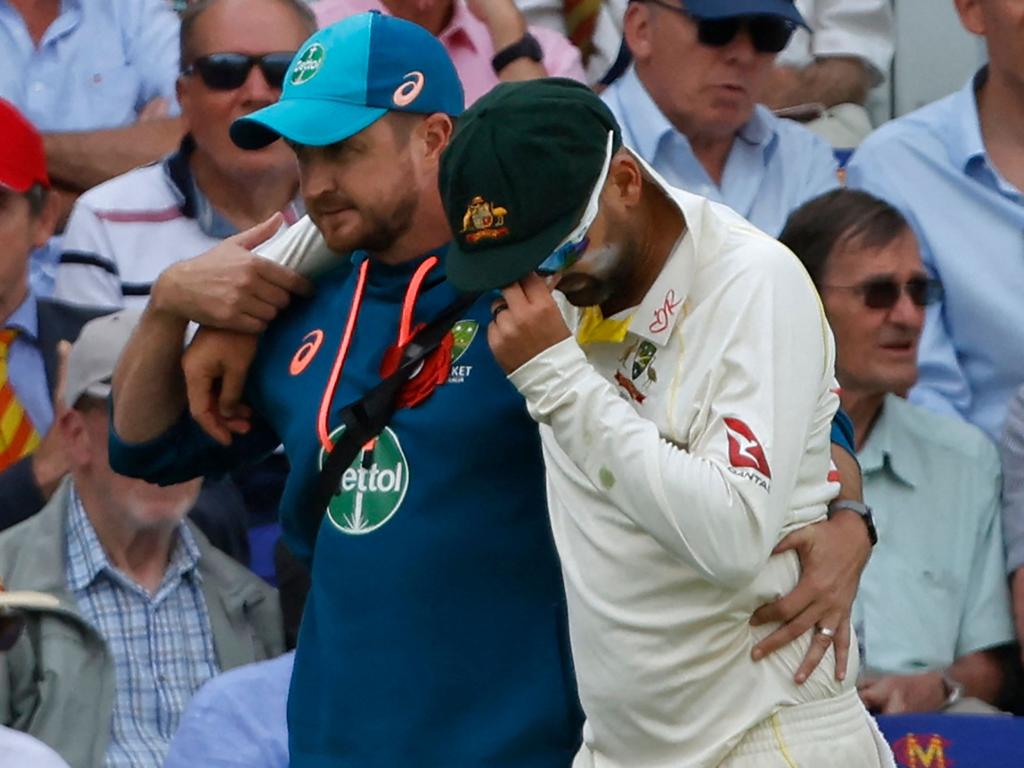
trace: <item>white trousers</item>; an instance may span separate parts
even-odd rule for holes
[[[822,768],[829,766],[848,768],[895,768],[894,756],[873,719],[863,706],[856,691],[852,690],[838,697],[829,700],[784,708],[748,731],[739,743],[720,764],[718,768]]]

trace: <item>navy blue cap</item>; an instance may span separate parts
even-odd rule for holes
[[[245,149],[258,149],[282,137],[301,145],[322,146],[340,142],[363,130],[390,111],[457,116],[464,110],[464,95],[459,77],[443,45],[435,36],[415,23],[373,12],[351,16],[315,33],[297,52],[286,75],[280,101],[233,122],[230,133],[234,143]]]
[[[697,19],[720,19],[741,16],[763,15],[780,17],[788,20],[799,26],[808,26],[792,0],[682,0],[682,4],[688,14]]]

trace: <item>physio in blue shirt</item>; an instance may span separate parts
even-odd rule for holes
[[[447,231],[436,188],[436,165],[464,101],[457,75],[441,44],[419,26],[378,14],[363,14],[320,31],[300,49],[287,76],[281,101],[235,125],[234,138],[246,147],[262,146],[284,135],[297,151],[306,206],[333,249],[356,255],[338,259],[309,299],[295,302],[264,332],[244,396],[254,411],[250,433],[226,448],[207,438],[167,391],[148,397],[147,384],[161,385],[167,364],[179,372],[183,326],[166,310],[195,262],[171,267],[157,283],[134,347],[141,375],[119,380],[117,408],[147,402],[148,415],[166,408],[172,419],[156,426],[163,436],[135,447],[113,440],[111,459],[121,470],[165,480],[234,465],[283,443],[292,468],[282,503],[282,524],[292,549],[312,565],[312,587],[300,632],[287,710],[292,768],[430,766],[568,767],[579,743],[581,722],[567,640],[564,596],[546,512],[539,435],[483,342],[490,302],[478,301],[460,322],[448,383],[416,406],[402,408],[372,446],[345,474],[318,531],[302,529],[298,522],[310,504],[323,457],[342,433],[337,413],[380,381],[384,349],[405,340],[419,324],[435,316],[457,296],[444,279]],[[266,308],[287,303],[286,288],[270,286]],[[248,307],[252,317],[268,317],[258,302]],[[116,426],[124,438],[136,436],[122,419]]]
[[[563,587],[548,521],[538,432],[485,344],[491,296],[483,296],[457,322],[447,343],[412,381],[389,425],[347,470],[317,529],[304,528],[322,461],[342,433],[338,412],[378,383],[391,352],[455,299],[455,291],[444,279],[446,245],[451,236],[438,193],[437,165],[463,101],[454,68],[439,41],[415,25],[377,13],[350,17],[314,35],[295,56],[279,103],[235,123],[233,138],[244,147],[260,147],[283,135],[297,154],[306,209],[329,248],[337,255],[308,297],[310,286],[294,272],[246,251],[277,229],[277,217],[196,258],[164,272],[115,377],[115,426],[110,461],[119,471],[166,482],[249,460],[282,442],[292,467],[282,504],[282,523],[292,549],[312,564],[312,586],[301,629],[287,707],[292,768],[350,765],[364,768],[480,766],[569,767],[580,741],[582,720],[567,643]],[[807,530],[815,546],[800,550],[807,576],[775,619],[802,618],[778,631],[802,634],[820,617],[845,616],[868,548],[864,525],[843,516]],[[195,383],[208,375],[222,380],[225,413],[202,386],[193,392],[195,415],[219,437],[211,440],[188,414],[181,347],[189,318],[208,325],[183,360]],[[480,216],[515,215],[493,202]],[[225,407],[240,393],[247,407]],[[827,595],[810,584],[836,584]],[[244,393],[231,391],[244,378]]]
[[[919,381],[910,394],[911,401],[937,412],[959,415],[998,440],[1010,399],[1024,381],[1024,179],[1024,133],[1024,94],[1018,81],[1024,68],[1024,52],[1018,31],[1024,22],[1024,7],[1015,2],[957,2],[962,24],[971,32],[985,37],[990,62],[958,92],[881,127],[855,152],[848,169],[849,184],[887,200],[906,216],[917,238],[925,266],[945,287],[944,301],[929,309],[919,350]]]
[[[822,139],[794,121],[778,118],[755,100],[771,75],[774,59],[788,41],[795,26],[790,19],[799,15],[789,0],[631,0],[624,19],[625,38],[636,64],[602,95],[622,127],[624,142],[655,168],[672,185],[726,204],[772,236],[778,235],[792,211],[811,198],[838,186],[837,166],[831,147]]]

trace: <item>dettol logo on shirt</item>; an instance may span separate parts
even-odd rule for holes
[[[409,466],[398,438],[390,428],[385,428],[371,447],[366,447],[342,476],[327,511],[328,517],[337,529],[347,534],[360,535],[375,531],[389,521],[403,503],[409,484]],[[345,430],[341,427],[331,434],[331,442],[336,443]],[[320,456],[321,469],[326,459],[326,453],[321,449]]]

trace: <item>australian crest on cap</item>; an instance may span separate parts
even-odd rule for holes
[[[467,243],[473,244],[486,239],[499,239],[508,235],[510,230],[504,225],[504,220],[508,213],[506,209],[487,201],[481,196],[477,195],[472,198],[463,218],[463,226],[460,233],[466,235],[465,239]]]
[[[306,83],[316,75],[322,65],[325,55],[325,50],[320,43],[312,43],[301,55],[293,66],[290,80],[293,85],[300,85]]]

